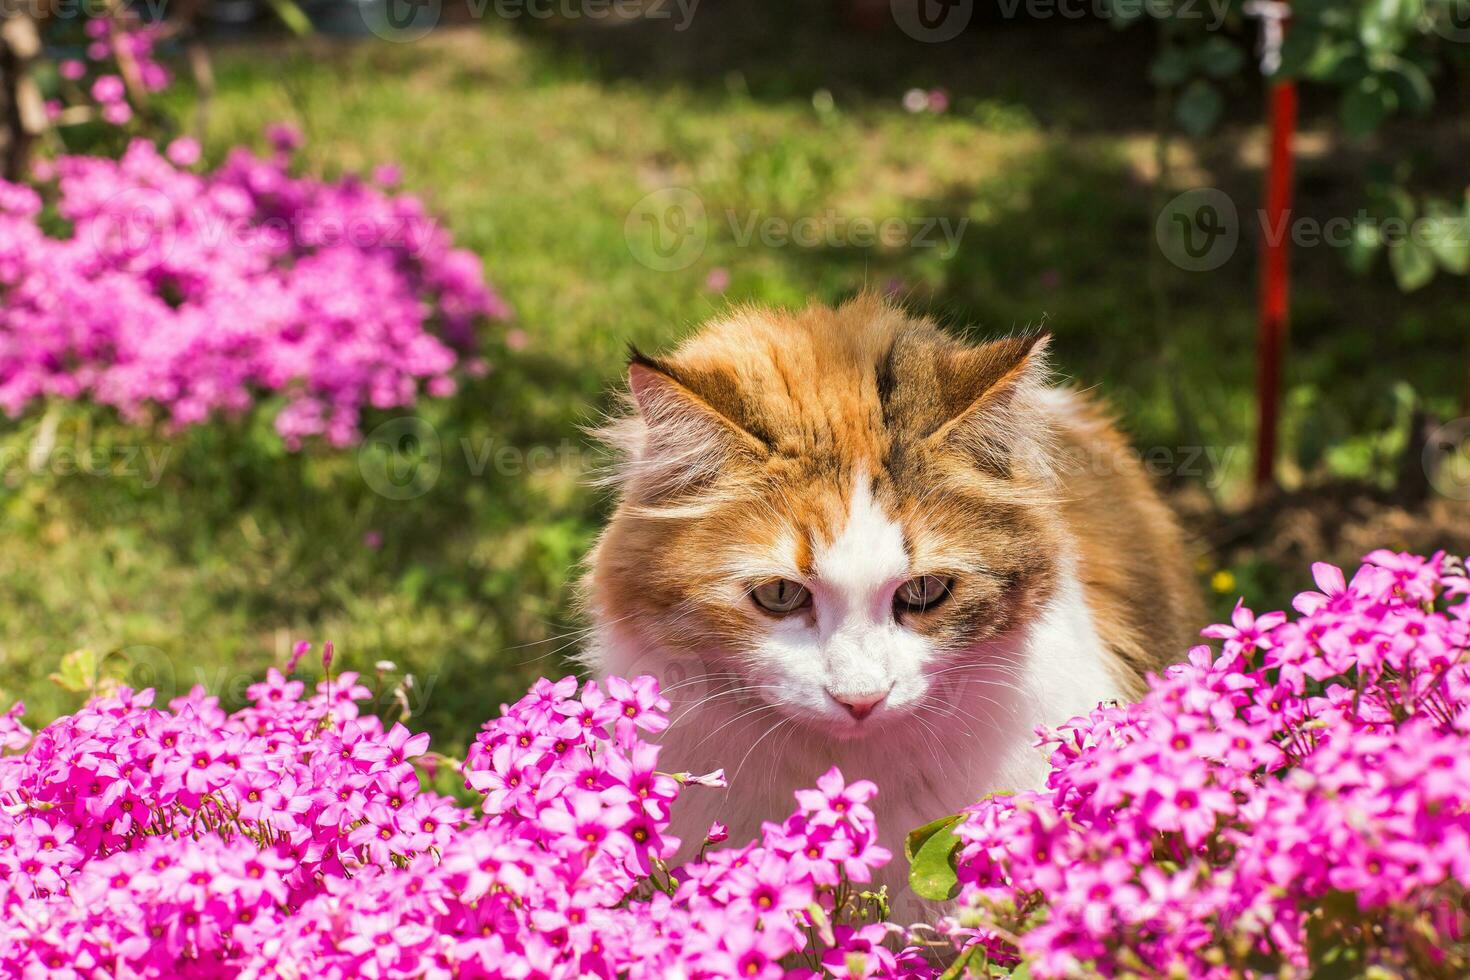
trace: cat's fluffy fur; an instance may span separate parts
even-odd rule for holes
[[[614,475],[619,504],[592,557],[586,592],[597,631],[586,660],[599,674],[658,675],[674,709],[660,768],[696,772],[725,767],[729,790],[691,789],[680,801],[675,830],[696,847],[716,814],[740,841],[791,810],[791,794],[836,763],[849,779],[874,779],[882,841],[897,854],[887,879],[899,915],[917,908],[903,879],[902,840],[908,830],[996,790],[1037,785],[1045,771],[1033,730],[1138,692],[1144,673],[1183,651],[1197,619],[1194,583],[1180,531],[1110,420],[1091,399],[1050,383],[1041,334],[967,345],[871,296],[834,309],[815,307],[793,315],[748,308],[709,325],[668,356],[631,358],[629,411],[604,430],[622,456]],[[811,606],[780,617],[757,607],[752,589],[785,578],[811,590]],[[954,582],[948,600],[917,614],[894,605],[895,589],[924,574]],[[856,718],[843,702],[882,696],[871,716]]]

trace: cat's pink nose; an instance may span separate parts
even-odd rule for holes
[[[887,691],[868,694],[839,694],[828,691],[835,701],[841,704],[855,720],[860,721],[866,718],[878,706],[885,700],[888,695]]]

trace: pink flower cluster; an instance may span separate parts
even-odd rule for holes
[[[456,388],[456,368],[479,369],[478,361],[465,362],[480,322],[509,315],[505,305],[483,279],[477,257],[454,244],[417,198],[352,178],[330,183],[289,173],[290,154],[277,137],[277,150],[266,159],[237,148],[213,174],[189,172],[198,147],[180,140],[165,159],[148,141],[134,140],[120,160],[68,155],[48,164],[46,196],[29,187],[0,182],[0,407],[14,416],[39,398],[91,399],[139,423],[161,415],[173,428],[244,412],[265,397],[274,400],[276,429],[290,448],[318,435],[339,446],[357,440],[363,409],[408,407],[423,393],[444,397]],[[69,227],[54,235],[53,210]]]
[[[162,29],[159,23],[144,24],[132,11],[120,10],[114,15],[87,19],[82,26],[87,40],[85,51],[86,59],[65,59],[57,65],[65,99],[52,100],[46,107],[52,119],[62,119],[65,103],[93,108],[97,117],[114,126],[124,126],[134,118],[134,107],[130,99],[165,89],[173,79],[169,70],[156,59],[155,51]],[[132,80],[133,92],[129,92],[124,76]]]
[[[665,728],[667,706],[652,679],[542,682],[483,728],[463,765],[427,752],[427,737],[359,711],[370,692],[351,673],[317,683],[315,694],[275,670],[248,691],[254,705],[229,715],[199,689],[159,710],[148,692],[117,691],[31,735],[15,708],[0,718],[0,975],[181,977],[912,978],[1008,976],[1022,962],[1033,976],[1306,976],[1328,965],[1349,975],[1465,976],[1470,968],[1465,901],[1470,875],[1470,583],[1459,561],[1376,552],[1350,582],[1333,566],[1316,566],[1319,590],[1298,596],[1295,617],[1237,609],[1231,624],[1208,629],[1224,649],[1197,648],[1134,705],[1102,707],[1044,737],[1054,760],[1048,788],[976,803],[952,831],[956,902],[933,928],[904,933],[886,922],[884,897],[864,888],[890,856],[876,844],[871,783],[848,783],[834,768],[797,796],[793,815],[740,846],[716,823],[701,842],[672,839],[669,817],[681,794],[724,777],[661,772],[650,736]],[[426,788],[424,776],[447,765],[464,777],[463,803]]]
[[[767,825],[762,841],[705,854],[674,871],[668,866],[681,842],[667,836],[668,815],[683,783],[723,784],[722,774],[672,776],[656,771],[657,748],[639,740],[637,731],[662,731],[666,706],[651,678],[586,685],[579,699],[574,679],[542,683],[481,735],[467,759],[468,785],[485,793],[484,811],[518,837],[539,841],[542,859],[531,858],[522,870],[529,877],[539,868],[543,877],[522,893],[537,896],[515,927],[516,947],[497,944],[498,955],[525,957],[541,975],[647,977],[787,977],[782,958],[804,957],[809,965],[798,976],[816,975],[825,963],[831,975],[842,976],[848,954],[858,954],[870,976],[896,976],[900,960],[882,944],[889,928],[873,922],[880,907],[857,890],[891,856],[876,844],[876,826],[867,802],[876,790],[870,782],[846,784],[835,768],[797,798],[798,810],[781,825]],[[648,899],[618,908],[625,896],[642,892]],[[717,825],[703,843],[706,847],[725,838]]]
[[[755,843],[696,856],[676,871],[669,866],[679,842],[667,835],[669,812],[684,784],[721,779],[659,773],[656,749],[639,736],[664,727],[664,703],[651,679],[585,684],[543,681],[483,731],[464,770],[469,788],[484,793],[479,817],[421,786],[414,763],[424,761],[428,738],[359,713],[356,702],[370,694],[350,673],[321,683],[308,699],[303,684],[274,671],[248,691],[254,705],[229,716],[199,690],[159,711],[146,691],[100,698],[30,738],[13,711],[0,720],[0,743],[23,752],[0,760],[0,974],[16,976],[643,977],[907,976],[915,954],[892,953],[875,902],[857,890],[889,856],[875,845],[870,783],[846,784],[834,770],[798,799],[798,811]]]
[[[1313,568],[1319,590],[1297,596],[1294,617],[1237,607],[1231,623],[1204,631],[1223,642],[1219,656],[1202,646],[1156,681],[1138,705],[1101,708],[1047,736],[1054,766],[1046,791],[987,800],[972,808],[958,830],[962,920],[991,950],[1007,947],[996,937],[1009,936],[1036,976],[1137,974],[1190,976],[1301,975],[1333,962],[1353,976],[1378,967],[1384,975],[1463,976],[1470,966],[1465,897],[1470,877],[1470,588],[1463,565],[1440,554],[1428,559],[1379,550],[1349,582],[1338,568],[1320,563]]]

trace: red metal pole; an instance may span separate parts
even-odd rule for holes
[[[1293,173],[1292,139],[1296,129],[1298,100],[1294,81],[1274,82],[1270,92],[1270,155],[1266,177],[1259,317],[1257,384],[1258,414],[1255,486],[1258,493],[1274,488],[1282,370],[1289,311],[1289,260]]]

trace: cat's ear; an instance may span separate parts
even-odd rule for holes
[[[964,452],[985,468],[1007,476],[1019,462],[1038,475],[1047,472],[1052,434],[1046,421],[1033,410],[1036,397],[1047,387],[1051,374],[1047,355],[1051,334],[1041,331],[958,349],[951,354],[943,382],[950,417],[929,438],[929,442]]]
[[[632,349],[629,357],[628,376],[629,392],[637,415],[623,421],[623,433],[609,432],[625,455],[616,479],[645,499],[676,493],[707,481],[739,458],[754,459],[767,453],[767,446],[713,406],[668,364]]]

